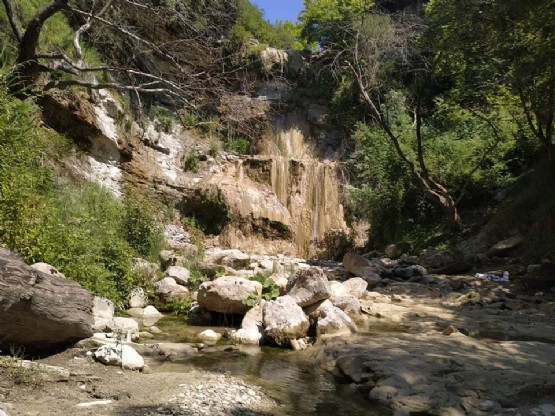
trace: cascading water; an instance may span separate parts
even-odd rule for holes
[[[315,243],[323,238],[326,232],[332,230],[348,230],[344,217],[343,207],[340,201],[340,185],[337,175],[337,164],[330,161],[323,161],[314,156],[315,152],[310,145],[310,135],[308,125],[295,113],[278,120],[276,124],[276,133],[268,141],[262,153],[271,159],[271,182],[272,190],[291,214],[297,254],[308,257],[316,253]]]

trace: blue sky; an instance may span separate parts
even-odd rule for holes
[[[277,20],[287,20],[296,21],[299,13],[303,7],[303,0],[252,0],[250,1],[260,7],[265,13],[265,18],[271,22],[275,22]]]

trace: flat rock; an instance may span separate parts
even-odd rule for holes
[[[244,314],[251,308],[243,303],[249,296],[250,293],[262,294],[262,284],[256,281],[251,281],[245,278],[237,277],[223,277],[209,282],[205,282],[200,285],[197,297],[199,305],[203,308],[210,311],[224,313],[231,313]]]

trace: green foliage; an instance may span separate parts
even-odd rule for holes
[[[239,45],[245,44],[251,39],[256,39],[262,44],[283,49],[304,49],[305,45],[300,39],[300,25],[289,21],[278,22],[274,25],[264,19],[262,11],[248,0],[237,0],[237,7],[238,5],[236,23],[232,28],[230,34],[230,38],[234,44]]]
[[[345,37],[344,28],[354,19],[373,6],[373,2],[366,0],[304,0],[304,9],[300,17],[302,25],[302,37],[309,43],[317,43],[324,48],[329,44],[341,42]]]
[[[260,303],[262,299],[268,301],[276,299],[280,294],[279,286],[277,287],[274,280],[270,277],[265,276],[260,273],[258,273],[250,279],[261,283],[263,288],[261,296],[255,291],[249,293],[248,297],[242,303],[250,307],[253,307]]]
[[[157,121],[165,133],[170,133],[175,123],[176,117],[167,107],[159,105],[153,105],[149,111],[150,117]]]
[[[346,253],[354,250],[355,246],[355,241],[353,235],[342,230],[330,230],[325,232],[323,238],[315,244],[319,250],[318,257],[325,260],[333,259],[334,260],[340,261]]]
[[[224,148],[226,152],[241,155],[245,154],[249,154],[250,148],[250,141],[246,138],[230,136],[224,141]]]
[[[124,214],[122,220],[122,229],[124,237],[134,250],[141,256],[151,260],[157,259],[158,253],[163,249],[164,243],[164,238],[160,224],[156,221],[156,217],[161,208],[155,203],[153,198],[148,198],[144,196],[134,196],[134,192],[130,190],[126,194],[123,202],[124,210]]]
[[[187,155],[183,160],[182,162],[183,170],[187,172],[199,173],[200,169],[200,161],[198,156],[193,154],[189,155]]]
[[[192,300],[187,298],[174,298],[169,302],[168,307],[175,315],[187,315],[192,305]]]
[[[210,280],[207,276],[197,269],[193,268],[192,268],[190,276],[187,282],[187,286],[190,291],[197,291],[202,283]]]

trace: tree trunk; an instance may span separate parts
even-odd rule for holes
[[[0,344],[5,346],[14,345],[22,346],[29,350],[36,350],[45,349],[89,337],[93,335],[92,325],[94,321],[92,312],[94,295],[81,287],[77,282],[54,276],[37,271],[24,263],[16,254],[0,247]]]

